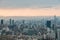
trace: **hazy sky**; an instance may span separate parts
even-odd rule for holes
[[[0,0],[0,8],[10,8],[8,7],[15,8],[26,8],[29,7],[27,8],[32,7],[51,7],[60,6],[60,0]]]
[[[55,15],[60,16],[60,0],[0,0],[0,16],[49,16],[50,15],[51,16]],[[7,15],[7,14],[8,14],[9,15]]]

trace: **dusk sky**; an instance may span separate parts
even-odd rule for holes
[[[0,0],[0,16],[54,16],[55,15],[60,16],[60,0]]]

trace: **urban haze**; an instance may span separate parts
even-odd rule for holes
[[[2,17],[4,16],[0,17],[0,40],[60,40],[60,16],[28,16],[30,17],[26,16],[25,17],[23,16],[18,17],[20,16],[15,16],[11,17],[13,16],[6,17]]]

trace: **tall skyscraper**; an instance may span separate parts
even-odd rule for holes
[[[12,20],[12,25],[14,25],[14,20]]]
[[[10,25],[12,24],[11,20],[12,21],[10,18]]]
[[[47,20],[46,25],[47,27],[51,28],[51,21],[49,20]]]
[[[52,24],[52,28],[54,31],[54,24]]]
[[[54,28],[56,31],[56,19],[57,19],[55,15],[54,17]]]
[[[3,24],[3,19],[1,19],[1,24]]]
[[[10,19],[10,25],[14,25],[14,20]]]
[[[57,40],[58,36],[57,38],[58,35],[57,34],[57,25],[56,27],[57,23],[56,25],[57,19],[55,15],[54,18],[54,26],[55,36],[56,40]]]
[[[57,29],[57,32],[58,38],[56,39],[60,40],[60,29]]]
[[[23,25],[25,22],[25,20],[22,20]]]

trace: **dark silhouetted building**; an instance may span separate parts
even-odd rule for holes
[[[1,19],[1,24],[3,24],[3,19]]]
[[[14,20],[10,19],[10,25],[14,25]]]
[[[14,20],[12,20],[12,25],[14,25]]]
[[[47,20],[46,25],[47,27],[51,28],[51,21],[49,20]]]
[[[10,24],[11,26],[11,21],[12,21],[10,18]]]

